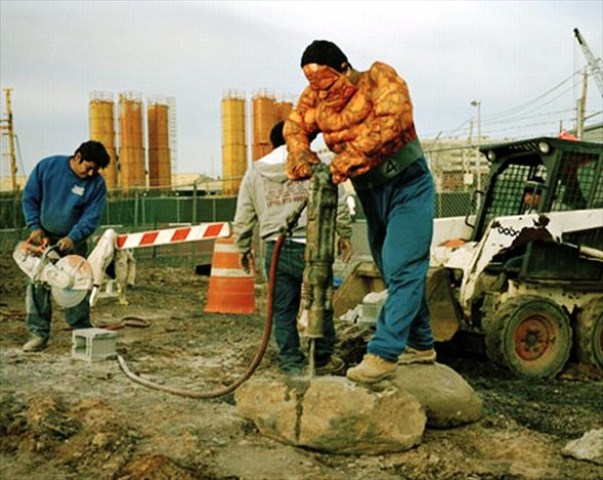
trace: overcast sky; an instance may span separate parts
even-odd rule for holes
[[[557,135],[560,123],[573,129],[576,103],[582,92],[580,72],[586,65],[585,57],[574,36],[573,29],[578,28],[595,56],[601,57],[603,48],[603,1],[331,1],[50,1],[0,1],[0,87],[11,87],[14,126],[19,142],[19,174],[28,174],[39,159],[52,154],[69,154],[89,136],[88,101],[93,91],[111,92],[117,101],[120,92],[138,92],[146,102],[147,97],[164,96],[175,97],[177,128],[176,172],[221,175],[221,100],[227,90],[239,90],[247,96],[249,114],[252,95],[265,89],[277,98],[294,101],[306,84],[299,64],[302,51],[313,39],[327,39],[339,44],[356,70],[366,70],[376,59],[391,64],[409,84],[420,138],[468,137],[470,120],[478,115],[471,101],[480,101],[482,135],[492,138]],[[587,124],[603,122],[601,93],[592,77],[588,85]],[[2,175],[10,175],[3,160]],[[6,111],[2,92],[2,119]]]

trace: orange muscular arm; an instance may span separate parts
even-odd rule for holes
[[[319,158],[310,148],[310,142],[309,137],[318,130],[315,118],[315,111],[316,93],[308,86],[302,94],[295,109],[292,110],[284,125],[283,134],[287,144],[288,153],[287,164],[287,174],[290,179],[295,180],[301,180],[310,177],[312,172],[311,166],[320,162]]]

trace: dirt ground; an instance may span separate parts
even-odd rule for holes
[[[286,480],[290,479],[375,480],[404,479],[603,479],[603,466],[562,455],[564,445],[588,431],[603,427],[603,377],[602,372],[573,362],[555,379],[547,381],[520,380],[487,361],[474,338],[437,345],[439,361],[458,371],[484,400],[484,417],[477,423],[446,430],[426,429],[422,444],[406,452],[375,456],[326,454],[285,445],[260,435],[254,424],[239,416],[232,393],[209,399],[189,398],[151,389],[133,382],[121,370],[117,360],[87,362],[71,356],[72,336],[59,311],[55,311],[50,347],[41,353],[25,354],[19,348],[27,338],[24,305],[25,277],[6,253],[0,259],[0,479],[188,480],[197,479]],[[128,325],[117,331],[117,349],[135,373],[148,380],[174,388],[206,393],[219,391],[242,377],[260,344],[266,317],[266,285],[256,286],[257,315],[204,314],[209,277],[196,274],[194,266],[173,266],[148,262],[138,264],[136,284],[127,294],[129,306],[120,305],[115,298],[102,298],[93,309],[93,322],[115,322],[128,316],[142,317],[151,323],[146,329]],[[338,321],[339,353],[349,364],[359,361],[366,341],[356,328]],[[273,341],[255,375],[276,375]]]

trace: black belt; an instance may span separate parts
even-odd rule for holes
[[[297,241],[292,237],[285,237],[284,244],[288,244],[299,245],[305,247],[306,243],[306,242]],[[265,241],[268,243],[276,243],[278,239],[273,239]]]
[[[419,140],[415,139],[387,158],[380,164],[372,168],[366,173],[350,178],[353,185],[356,190],[366,190],[382,184],[393,178],[417,160],[423,156],[423,152]]]

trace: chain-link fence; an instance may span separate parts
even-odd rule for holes
[[[101,223],[103,225],[123,225],[134,229],[142,225],[160,225],[222,221],[231,221],[234,217],[236,206],[236,197],[205,197],[177,196],[151,197],[142,193],[129,198],[111,198],[107,200]],[[436,195],[435,212],[435,217],[447,217],[464,215],[469,207],[470,199],[470,194],[463,192],[445,192]],[[25,226],[21,203],[21,194],[1,195],[0,200],[0,230],[19,229]],[[358,211],[357,219],[364,219],[363,211]]]
[[[224,221],[231,221],[234,217],[236,206],[236,195],[220,195],[219,181],[213,181],[205,185],[180,186],[176,189],[132,189],[128,191],[113,190],[109,193],[101,222],[101,229],[112,226],[124,233],[157,229],[179,224],[195,224],[203,222]],[[433,173],[436,186],[435,218],[462,216],[468,212],[473,191],[479,185],[484,185],[487,177],[487,165],[472,164],[478,168],[471,169],[469,160],[462,151],[457,155],[459,162],[450,162],[450,156],[436,150],[427,150],[426,155]],[[27,236],[21,204],[21,192],[1,192],[0,197],[0,251],[12,250],[16,242]],[[356,219],[361,221],[365,218],[360,205],[356,201],[357,209]],[[481,172],[476,183],[472,171]]]

